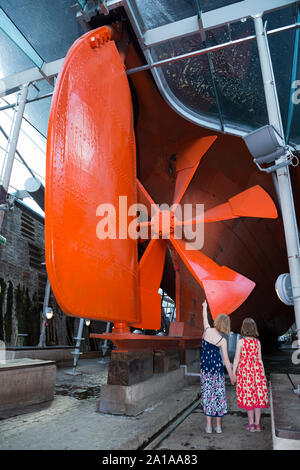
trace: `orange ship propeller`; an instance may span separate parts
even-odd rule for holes
[[[176,211],[203,157],[215,141],[216,136],[203,137],[183,145],[179,151],[176,166],[177,175],[171,211],[162,210],[153,200],[142,184],[136,180],[136,153],[131,94],[123,63],[115,43],[119,37],[117,31],[105,26],[85,34],[74,43],[67,54],[57,80],[51,106],[48,131],[45,206],[45,240],[47,272],[53,292],[62,310],[68,315],[114,322],[114,335],[136,343],[136,348],[142,348],[135,335],[127,335],[130,325],[146,329],[161,329],[161,299],[158,292],[162,278],[167,247],[175,251],[204,290],[213,317],[223,312],[231,314],[248,296],[256,284],[227,266],[220,266],[199,250],[192,249],[191,243],[178,237],[178,232],[203,223],[201,218],[180,219]],[[98,236],[97,228],[102,212],[97,210],[101,204],[118,207],[120,195],[126,196],[129,207],[138,201],[145,205],[151,220],[139,224],[145,239],[152,237],[139,263],[137,255],[137,240],[129,237],[102,238]],[[261,187],[255,186],[231,198],[226,202],[204,213],[204,223],[233,219],[239,217],[277,217],[276,209],[271,199]],[[157,338],[160,348],[175,344],[175,338]]]
[[[232,219],[245,216],[252,217],[277,218],[277,210],[270,196],[259,186],[255,186],[246,190],[231,198],[227,202],[205,212],[203,218],[196,218],[185,221],[178,220],[175,215],[176,209],[182,198],[202,158],[215,140],[215,135],[198,139],[189,146],[185,146],[179,153],[176,169],[177,175],[173,200],[173,205],[170,211],[160,210],[142,184],[138,180],[138,188],[139,202],[145,204],[149,213],[152,206],[152,221],[140,223],[140,228],[151,229],[152,238],[139,263],[139,270],[141,317],[142,319],[138,327],[160,329],[160,304],[158,305],[158,291],[162,276],[167,244],[169,242],[179,255],[186,266],[204,290],[213,318],[222,313],[230,314],[240,306],[250,294],[255,286],[253,281],[225,266],[220,266],[202,252],[194,249],[188,242],[176,238],[176,232],[178,227]],[[168,220],[170,224],[161,222]]]

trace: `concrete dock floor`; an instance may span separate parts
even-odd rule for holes
[[[74,376],[66,374],[72,369],[57,369],[55,396],[54,400],[43,405],[28,408],[27,412],[0,420],[0,450],[136,450],[146,445],[148,441],[191,403],[199,397],[199,385],[189,385],[177,392],[172,393],[167,399],[159,402],[136,417],[109,415],[96,412],[96,403],[99,399],[102,384],[106,383],[108,364],[99,364],[97,359],[81,359],[77,368],[81,375]],[[223,420],[223,434],[206,434],[204,430],[205,424],[205,417],[200,407],[196,408],[190,416],[177,427],[173,433],[160,443],[157,449],[189,450],[223,449],[264,450],[272,449],[272,441],[270,409],[263,410],[262,433],[251,433],[243,430],[243,425],[246,421],[246,415],[237,407],[234,387],[229,382],[226,387],[229,412]]]

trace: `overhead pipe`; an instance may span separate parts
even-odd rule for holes
[[[153,62],[149,64],[132,68],[127,70],[127,75],[129,75],[164,66],[165,65],[190,58],[197,57],[212,52],[216,52],[223,49],[228,48],[247,42],[255,40],[257,36],[255,34],[235,40],[231,40],[227,42],[190,52],[171,57]],[[300,23],[297,23],[290,25],[270,30],[265,35],[270,35],[292,30],[300,28]]]
[[[289,166],[285,165],[276,170],[279,195],[287,250],[288,260],[292,284],[292,288],[296,323],[298,336],[298,347],[300,350],[300,263],[299,240],[296,216],[292,189],[289,170]],[[269,48],[267,36],[263,23],[262,14],[253,16],[254,22],[258,49],[268,114],[269,122],[279,133],[284,141],[284,136],[280,110],[272,63]],[[280,164],[287,160],[286,155],[276,160],[276,164]]]

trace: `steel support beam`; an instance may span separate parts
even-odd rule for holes
[[[290,178],[289,165],[279,168],[276,172],[277,176],[279,196],[283,222],[292,287],[295,315],[298,337],[298,346],[300,350],[300,261],[299,240],[296,216],[292,188]],[[266,32],[264,28],[261,14],[254,16],[254,22],[257,39],[258,50],[261,66],[262,75],[268,112],[269,122],[279,133],[284,140],[283,129],[275,81]],[[287,160],[287,155],[276,160],[276,164],[282,163]]]
[[[13,122],[12,127],[11,137],[8,146],[8,150],[4,164],[1,184],[6,194],[8,190],[15,157],[16,149],[21,127],[22,121],[23,116],[28,93],[28,85],[25,85],[22,90],[20,94],[19,100],[18,107],[15,118]],[[0,211],[0,232],[2,226],[4,215],[4,211]]]
[[[227,24],[236,22],[242,19],[251,17],[262,12],[272,11],[292,4],[296,4],[295,0],[246,0],[221,8],[216,9],[206,12],[202,12],[201,17],[203,31],[210,30]],[[191,17],[164,25],[147,31],[143,34],[142,39],[145,49],[173,39],[183,37],[200,32],[199,19],[198,14]]]
[[[52,78],[58,74],[64,60],[63,58],[48,63],[44,63],[41,69],[37,67],[32,68],[28,70],[5,77],[0,80],[0,97],[6,96],[19,90],[25,84],[26,84]]]
[[[46,317],[47,309],[49,304],[49,300],[51,288],[50,283],[48,278],[47,276],[47,280],[45,290],[43,305],[42,322],[42,327],[38,346],[41,347],[45,347],[46,345],[46,323],[47,319]]]
[[[76,340],[75,350],[72,352],[73,356],[73,368],[71,372],[68,373],[71,375],[78,375],[81,373],[76,371],[76,369],[78,362],[79,357],[82,353],[80,351],[81,343],[84,339],[82,336],[84,324],[84,318],[80,318],[78,329],[77,337],[73,338]]]
[[[17,154],[21,161],[32,176],[33,177],[35,177],[35,175],[31,168],[29,166],[24,159],[18,150],[16,150],[16,154]],[[6,139],[8,142],[9,138],[9,137],[6,133],[2,127],[1,125],[0,127],[0,131]]]
[[[35,50],[25,37],[11,20],[2,8],[0,8],[0,28],[14,43],[38,68],[41,68],[44,62],[44,61]]]

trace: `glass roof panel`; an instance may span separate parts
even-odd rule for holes
[[[50,110],[51,104],[51,97],[40,100],[26,104],[26,107],[24,113],[25,118],[45,137],[47,136],[48,124]]]
[[[43,60],[38,54],[25,37],[20,31],[17,27],[2,8],[0,8],[0,27],[5,34],[22,50],[37,67],[41,68],[43,64]]]
[[[76,19],[71,7],[76,2],[73,0],[40,0],[37,2],[34,0],[1,0],[1,6],[6,13],[33,47],[44,60],[48,62],[64,57],[70,47],[77,38],[84,33],[79,23]]]
[[[21,131],[18,143],[18,149],[23,158],[38,178],[45,184],[45,168],[46,140],[38,132],[34,130],[30,124],[23,120],[22,125]],[[30,177],[28,170],[27,172],[26,178]]]
[[[205,31],[205,35],[194,32],[192,23],[181,23],[176,40],[174,32],[168,25],[163,29],[153,31],[151,36],[147,35],[147,43],[153,46],[145,53],[148,63],[227,43],[227,47],[199,56],[185,59],[152,69],[152,74],[168,102],[175,104],[176,111],[198,124],[214,129],[217,122],[221,124],[220,130],[240,135],[267,124],[268,118],[253,19],[252,17],[236,19],[230,24]],[[290,137],[289,144],[297,143],[300,138],[300,128],[296,129],[295,123],[300,111],[297,106],[291,106],[291,89],[293,78],[298,77],[295,71],[299,66],[300,52],[295,56],[295,38],[300,35],[294,28],[286,31],[268,35],[271,55],[284,129],[288,131]],[[201,0],[180,2],[164,0],[153,0],[146,2],[134,0],[147,28],[153,28],[191,16],[196,14],[196,2],[203,13],[216,9],[216,19],[217,9],[238,3],[242,1],[224,0]],[[262,16],[268,31],[279,28],[294,25],[296,20],[296,2],[280,8],[283,2],[276,1],[277,9]],[[229,42],[251,36],[253,39],[228,47]],[[275,6],[272,2],[263,1],[264,6],[270,9]],[[192,28],[185,32],[184,27]]]
[[[230,24],[230,31],[231,39],[234,40],[250,36],[255,34],[255,30],[253,22],[251,18],[246,18],[241,21]]]
[[[294,77],[300,77],[295,71],[300,71],[300,52],[294,56],[295,46],[298,50],[300,45],[295,45],[296,36],[299,35],[299,30],[290,30],[269,36],[268,40],[273,67],[284,131],[290,143],[294,143],[298,144],[300,139],[300,129],[298,124],[298,132],[294,123],[299,114],[298,106],[294,106],[291,102],[291,90],[293,80],[292,76],[293,68],[295,68]],[[295,12],[295,8],[291,7],[279,10],[264,15],[264,20],[267,21],[267,30],[274,29],[294,23],[296,19]],[[289,131],[286,130],[290,127]]]
[[[210,11],[216,9],[237,3],[238,3],[244,0],[198,0],[201,11],[204,12]]]
[[[286,26],[295,22],[295,14],[296,12],[295,5],[283,8],[267,13],[266,12],[263,16],[264,21],[267,21],[267,30],[274,29],[279,27]]]
[[[21,50],[12,40],[7,37],[0,28],[0,79],[5,77],[34,67],[33,63]]]
[[[49,95],[53,93],[53,87],[45,80],[41,80],[36,83],[35,86],[29,86],[27,100],[36,100],[36,101],[27,103],[25,107],[24,114],[24,118],[36,129],[46,138],[47,134],[48,122],[52,96],[47,98],[39,99],[41,97]],[[17,92],[3,98],[0,104],[0,113],[2,107],[11,104],[16,104],[18,97]]]
[[[300,114],[300,109],[299,105],[294,107],[294,112],[291,124],[290,135],[290,142],[298,146],[299,150],[300,148],[300,134],[299,130]]]
[[[150,29],[154,28],[195,15],[197,11],[194,0],[146,0],[131,0],[130,2],[136,9],[140,17],[142,29]]]
[[[184,117],[209,128],[240,134],[268,123],[268,121],[256,41],[252,40],[204,55],[188,58],[151,70],[166,100]],[[41,57],[47,62],[64,57],[70,46],[83,32],[71,8],[76,0],[39,0],[1,0],[1,6]],[[300,145],[300,106],[291,104],[292,71],[298,80],[300,76],[300,52],[295,56],[294,49],[296,30],[269,35],[270,49],[285,132],[289,126],[290,141]],[[26,104],[18,148],[22,157],[44,184],[45,175],[45,160],[47,128],[51,101],[52,97]],[[147,61],[155,61],[213,46],[254,34],[253,19],[250,18],[206,32],[205,39],[199,32],[158,44],[146,52]],[[131,0],[143,31],[195,16],[197,12],[195,0]],[[0,29],[0,78],[34,67],[34,63]],[[295,6],[280,9],[264,15],[268,30],[295,23]],[[10,190],[23,189],[25,180],[31,175],[17,155]],[[243,0],[197,0],[203,13],[240,2]],[[28,100],[53,92],[53,88],[46,80],[37,83],[38,90],[30,85]],[[0,124],[9,136],[13,109],[0,111]],[[0,132],[0,171],[2,166],[6,145],[6,138]],[[17,94],[0,99],[0,107],[17,101]],[[29,205],[39,211],[32,199]],[[300,102],[300,90],[297,96]]]
[[[256,42],[246,42],[236,46],[227,48],[213,53],[211,55],[222,115],[222,119],[225,125],[239,128],[249,132],[264,125],[268,124],[268,118],[265,99],[264,90],[260,69],[260,65]]]
[[[288,118],[290,98],[291,77],[291,73],[293,65],[293,55],[291,45],[294,44],[295,36],[295,31],[288,31],[277,35],[270,38],[269,44],[270,46],[270,51],[273,63],[275,78],[282,118],[283,125],[285,133],[286,133]]]
[[[219,112],[215,94],[213,78],[211,74],[211,67],[207,56],[203,55],[182,60],[168,64],[156,70],[163,84],[173,96],[174,101],[181,103],[195,114],[203,113],[219,127],[221,126]],[[154,60],[161,60],[170,57],[176,56],[186,52],[192,52],[202,47],[199,41],[199,34],[188,37],[175,40],[156,46],[151,49],[152,56]]]

